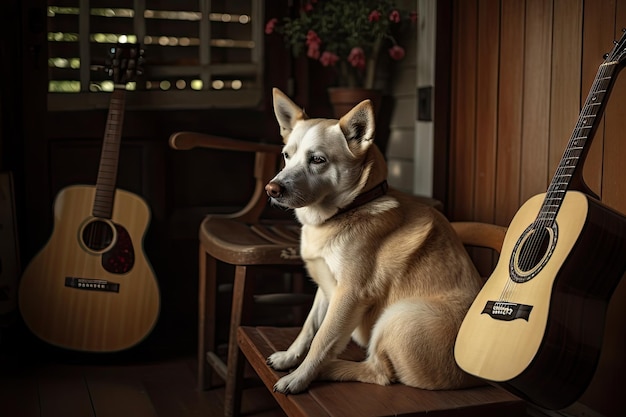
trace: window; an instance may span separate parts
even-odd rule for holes
[[[263,2],[256,0],[48,0],[48,51],[49,83],[48,110],[70,110],[108,107],[108,95],[98,93],[111,91],[114,85],[107,77],[104,67],[111,46],[121,43],[140,43],[144,51],[143,74],[126,88],[135,92],[127,97],[128,107],[153,108],[191,108],[256,106],[261,99],[263,73],[263,53],[262,40]]]

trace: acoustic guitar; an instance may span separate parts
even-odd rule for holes
[[[132,193],[116,188],[116,183],[121,133],[124,116],[126,84],[134,79],[137,74],[141,52],[138,45],[125,45],[112,48],[111,55],[112,64],[108,71],[115,84],[110,103],[97,178],[96,186],[75,185],[64,188],[58,194],[54,203],[54,226],[51,238],[25,269],[19,285],[19,307],[25,323],[36,336],[53,345],[74,350],[97,352],[108,352],[124,350],[135,345],[145,338],[154,327],[158,317],[160,305],[159,291],[153,270],[143,251],[143,240],[150,218],[150,211],[143,199]]]
[[[626,218],[589,195],[589,191],[574,191],[574,186],[586,188],[582,179],[582,166],[617,75],[623,65],[626,54],[626,33],[601,64],[566,149],[546,193],[531,198],[517,212],[507,230],[500,257],[492,274],[472,304],[460,328],[455,347],[455,357],[459,366],[468,373],[495,383],[519,396],[547,409],[562,409],[574,403],[584,392],[595,372],[601,349],[606,312],[609,300],[626,269]]]

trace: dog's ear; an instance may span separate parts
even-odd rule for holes
[[[308,117],[303,110],[298,106],[285,94],[277,88],[273,88],[273,96],[274,112],[280,127],[280,133],[286,143],[286,141],[288,136],[297,121],[307,119]]]
[[[375,133],[375,118],[371,101],[369,99],[363,101],[357,105],[339,120],[339,125],[348,143],[349,148],[354,154],[359,155],[366,151],[373,141]]]

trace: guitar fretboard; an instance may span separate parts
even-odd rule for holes
[[[111,97],[100,161],[97,179],[94,203],[92,213],[94,217],[111,219],[112,213],[117,175],[121,134],[124,116],[125,98],[125,89],[121,87],[116,86]]]
[[[553,224],[557,215],[575,172],[577,168],[581,166],[588,147],[599,124],[605,105],[605,98],[611,89],[619,62],[615,61],[607,61],[600,66],[587,99],[581,111],[577,122],[555,174],[548,188],[546,196],[536,221],[547,227]]]

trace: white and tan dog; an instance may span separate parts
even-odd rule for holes
[[[462,244],[445,218],[435,209],[420,203],[410,196],[386,188],[387,167],[382,154],[373,143],[375,127],[372,106],[369,100],[360,103],[341,119],[311,119],[282,92],[274,88],[274,109],[284,142],[284,167],[265,188],[274,204],[293,209],[302,226],[301,253],[309,273],[318,286],[313,306],[299,335],[287,351],[276,352],[268,358],[268,364],[279,371],[298,367],[275,383],[275,390],[286,394],[304,391],[314,379],[369,382],[384,385],[397,381],[410,386],[428,389],[452,389],[472,385],[475,381],[457,367],[453,355],[453,348],[458,328],[481,285],[480,279]],[[367,349],[367,358],[362,362],[349,362],[337,358],[351,339]]]

